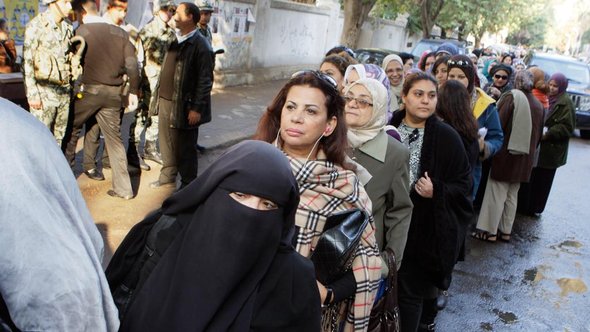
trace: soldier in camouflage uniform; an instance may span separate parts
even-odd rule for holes
[[[26,26],[23,56],[23,68],[28,101],[31,113],[46,125],[55,136],[57,143],[61,146],[68,122],[71,98],[71,56],[70,49],[71,43],[70,39],[73,35],[73,29],[71,24],[66,18],[71,10],[71,0],[42,0],[43,3],[49,5],[48,9],[31,20]]]
[[[199,8],[200,12],[200,16],[199,21],[197,25],[198,30],[208,41],[212,47],[212,31],[208,25],[211,19],[211,16],[214,10],[211,4],[207,0],[203,0]]]
[[[139,34],[144,50],[144,68],[142,72],[142,99],[136,115],[136,121],[140,120],[140,126],[131,125],[135,128],[135,142],[139,142],[140,135],[145,127],[144,159],[153,161],[162,164],[162,160],[157,148],[158,132],[158,119],[157,110],[150,110],[148,106],[152,104],[153,93],[157,86],[164,57],[169,46],[176,38],[174,29],[169,26],[169,22],[174,14],[176,7],[174,1],[168,0],[159,0],[159,9],[155,14],[153,20],[143,27]]]

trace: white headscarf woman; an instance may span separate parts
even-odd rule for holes
[[[382,63],[382,67],[390,81],[390,92],[391,94],[390,109],[394,112],[400,109],[401,103],[401,94],[403,86],[404,81],[403,66],[403,61],[398,55],[394,54],[390,54],[384,58]]]
[[[357,148],[366,142],[374,138],[383,129],[387,122],[387,111],[388,107],[387,102],[387,91],[383,85],[377,80],[369,78],[364,78],[358,80],[346,87],[344,92],[345,100],[348,102],[347,94],[349,93],[352,87],[359,84],[365,87],[370,92],[372,99],[372,106],[373,110],[370,119],[365,123],[359,126],[354,127],[349,125],[348,132],[348,139],[349,143],[352,148]],[[346,114],[347,118],[348,120],[348,114]]]
[[[103,242],[84,201],[72,172],[54,138],[44,125],[27,112],[11,102],[0,98],[0,150],[2,154],[0,161],[1,184],[0,199],[0,300],[6,306],[0,305],[0,321],[24,331],[117,331],[119,326],[118,315],[102,268]]]

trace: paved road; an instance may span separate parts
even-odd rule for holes
[[[575,138],[571,141],[568,164],[558,170],[546,211],[539,219],[517,215],[512,242],[493,244],[467,239],[468,252],[466,261],[458,264],[450,291],[450,299],[447,308],[438,315],[438,331],[590,331],[589,313],[590,261],[590,205],[586,201],[590,195],[590,184],[586,177],[590,166],[590,140]],[[138,197],[130,201],[108,197],[105,192],[110,188],[110,171],[105,171],[106,181],[95,182],[80,174],[78,181],[89,208],[106,242],[105,264],[131,227],[148,213],[160,206],[162,201],[172,193],[171,189],[150,189],[147,184],[158,179],[159,166],[149,161],[152,170],[131,178]],[[258,86],[234,87],[215,91],[213,96],[214,116],[212,123],[203,126],[200,135],[200,143],[210,148],[199,160],[199,167],[202,171],[230,145],[253,134],[259,117],[284,82],[278,81]],[[124,120],[124,127],[129,118],[129,113]]]

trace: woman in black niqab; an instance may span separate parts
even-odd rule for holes
[[[235,146],[213,163],[200,177],[165,201],[161,210],[162,214],[175,216],[179,222],[185,221],[186,225],[174,239],[136,296],[121,324],[122,331],[319,331],[321,313],[319,296],[312,263],[294,251],[291,242],[294,231],[294,218],[299,200],[297,183],[294,178],[288,161],[279,150],[267,143],[255,141],[246,141]],[[279,208],[271,210],[259,210],[243,205],[229,196],[233,191],[257,196],[275,202]]]

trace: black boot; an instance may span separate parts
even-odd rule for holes
[[[157,145],[155,141],[146,141],[144,147],[144,154],[143,158],[146,160],[150,160],[162,165],[162,159],[160,154],[157,148]]]
[[[127,155],[128,165],[132,166],[136,168],[140,168],[142,170],[148,171],[151,169],[149,165],[140,157],[137,151],[137,146],[134,144],[130,142],[128,146],[127,153]]]

